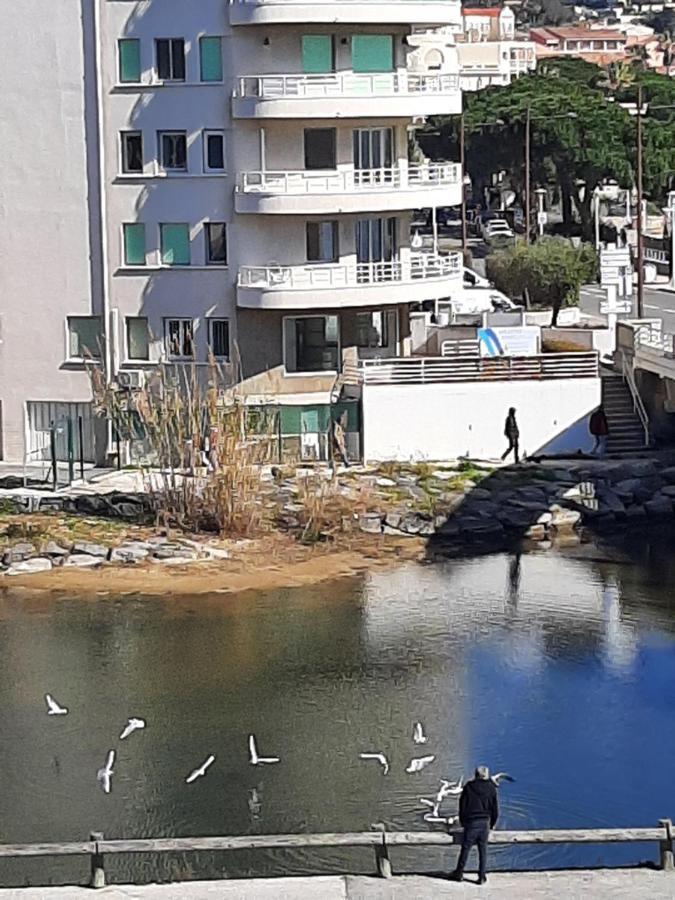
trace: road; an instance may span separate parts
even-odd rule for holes
[[[663,322],[663,331],[667,333],[675,333],[675,291],[645,286],[643,300],[643,315],[647,318],[661,318]],[[580,307],[582,311],[592,315],[599,315],[600,302],[606,298],[605,291],[598,285],[587,285],[581,288],[580,297]],[[619,318],[637,317],[637,300],[634,292],[632,313],[627,313]]]

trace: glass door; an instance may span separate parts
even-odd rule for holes
[[[366,185],[391,181],[392,177],[393,153],[393,128],[362,128],[353,130],[353,157],[357,183],[361,185]]]
[[[397,221],[395,217],[358,220],[356,224],[356,248],[358,268],[358,280],[363,283],[373,281],[397,280],[396,267],[397,250],[396,229]]]

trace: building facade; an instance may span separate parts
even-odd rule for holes
[[[253,403],[329,404],[346,365],[360,358],[409,354],[409,306],[449,295],[462,278],[460,256],[415,248],[410,227],[412,210],[460,203],[462,176],[456,163],[411,162],[408,131],[421,116],[461,112],[459,65],[453,32],[462,24],[456,0],[395,0],[391,2],[226,0],[90,0],[76,10],[50,12],[48,24],[34,0],[26,0],[31,18],[17,17],[43,57],[53,60],[56,78],[28,86],[42,113],[30,119],[23,114],[26,83],[9,65],[13,25],[6,28],[4,119],[18,124],[2,207],[18,226],[5,236],[5,298],[0,309],[0,390],[3,457],[14,462],[45,453],[50,422],[81,415],[86,459],[103,460],[111,438],[92,415],[87,365],[102,365],[109,379],[131,389],[160,363],[204,365],[214,355]],[[45,254],[30,263],[25,254],[36,225]]]
[[[506,86],[514,79],[536,68],[535,45],[516,34],[514,12],[508,6],[498,7],[463,7],[462,12],[462,29],[457,35],[457,48],[461,77],[462,91],[475,91],[491,86]]]

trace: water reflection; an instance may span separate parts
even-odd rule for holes
[[[395,829],[425,828],[417,798],[434,794],[440,777],[456,778],[480,761],[514,774],[517,783],[502,788],[503,826],[651,825],[674,812],[669,794],[675,726],[675,643],[669,547],[651,545],[636,552],[637,565],[572,560],[552,555],[496,556],[372,574],[314,588],[235,596],[155,601],[142,598],[36,601],[4,597],[0,603],[0,768],[3,784],[2,841],[78,840],[94,829],[113,837],[365,829],[378,820]],[[333,850],[320,855],[304,853],[119,860],[116,878],[147,879],[256,872],[343,870],[346,852]],[[654,849],[608,848],[524,848],[499,854],[500,864],[590,864],[635,861]],[[0,879],[10,884],[80,876],[79,863],[1,863]],[[436,763],[415,776],[404,770],[416,750],[410,735],[416,720],[423,722]],[[282,757],[282,763],[262,770],[248,765],[247,733]],[[449,866],[442,854],[411,855],[398,853],[396,869]],[[103,795],[95,775],[112,748],[119,750],[111,795]],[[46,717],[42,697],[47,689],[72,710],[67,717]],[[386,752],[393,767],[389,776],[357,756],[368,749]],[[120,744],[117,737],[130,715],[147,719],[147,728]],[[186,786],[185,776],[212,752],[217,759],[206,777]],[[371,854],[347,851],[350,870],[372,871]]]

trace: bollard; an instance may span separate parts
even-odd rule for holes
[[[98,852],[98,845],[96,850],[91,857],[91,864],[90,887],[96,889],[106,887],[103,855]],[[103,833],[97,832],[90,832],[90,841],[98,843],[103,840]]]
[[[665,839],[660,841],[660,868],[665,871],[671,871],[675,868],[673,852],[673,822],[669,819],[660,819],[659,824],[665,831]]]
[[[388,854],[385,835],[383,834],[381,845],[375,845],[375,852],[377,871],[379,876],[385,878],[392,878],[392,869]]]

